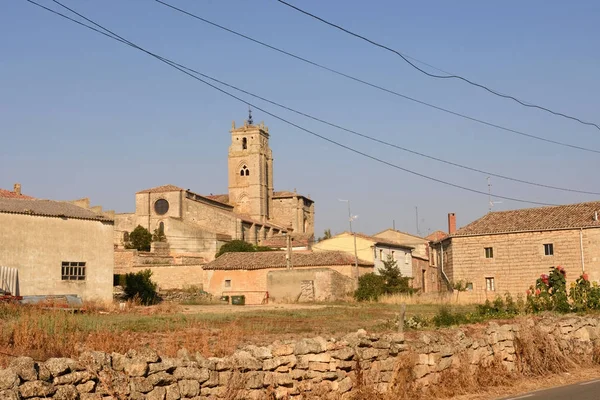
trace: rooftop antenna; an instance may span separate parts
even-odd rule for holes
[[[418,207],[416,206],[415,205],[416,217],[416,222],[417,236],[420,236],[419,221]]]
[[[253,124],[252,113],[251,107],[249,106],[248,110],[249,114],[247,122],[248,122],[248,125],[252,125]]]
[[[489,213],[490,211],[491,213],[494,206],[494,204],[498,204],[503,202],[500,201],[493,201],[492,199],[491,186],[492,188],[491,179],[488,175],[487,179],[488,189]]]

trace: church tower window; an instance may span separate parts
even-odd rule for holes
[[[249,176],[250,174],[250,172],[246,165],[244,165],[240,172],[240,176]]]
[[[242,147],[245,151],[247,148],[247,139],[245,136],[242,140]]]

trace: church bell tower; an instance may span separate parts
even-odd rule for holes
[[[255,126],[252,119],[251,109],[249,112],[249,117],[240,128],[236,128],[235,121],[232,122],[231,137],[231,144],[229,148],[228,163],[229,203],[235,206],[235,212],[247,215],[261,222],[266,222],[271,218],[273,187],[273,163],[272,152],[269,146],[269,137],[268,128],[262,122]]]

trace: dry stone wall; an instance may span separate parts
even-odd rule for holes
[[[379,392],[386,392],[399,375],[399,368],[410,369],[409,373],[416,384],[425,387],[436,383],[444,372],[465,363],[474,368],[500,361],[508,371],[517,371],[523,366],[519,354],[520,339],[534,331],[542,336],[544,346],[554,346],[569,356],[591,361],[600,332],[599,318],[572,317],[560,319],[524,320],[519,323],[504,324],[490,323],[482,327],[410,333],[406,339],[402,333],[370,334],[362,330],[337,340],[320,337],[295,341],[280,341],[264,347],[249,345],[224,358],[208,358],[181,350],[176,358],[162,358],[150,348],[124,354],[96,352],[83,352],[79,359],[55,358],[40,363],[26,357],[15,358],[7,369],[0,370],[0,399],[27,399],[50,398],[65,400],[136,399],[161,400],[221,398],[259,399],[268,398],[351,398],[359,386],[366,385]]]

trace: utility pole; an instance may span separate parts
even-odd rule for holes
[[[340,199],[339,201],[346,202],[348,206],[348,212],[349,224],[350,232],[353,237],[354,244],[355,264],[354,273],[357,286],[358,286],[359,271],[358,266],[358,259],[357,250],[356,235],[353,231],[352,226],[352,220],[354,219],[351,213],[350,205],[350,201],[348,200],[344,200]]]
[[[292,255],[291,238],[288,233],[288,235],[286,235],[286,243],[287,247],[286,258],[286,265],[287,269],[292,269]]]

